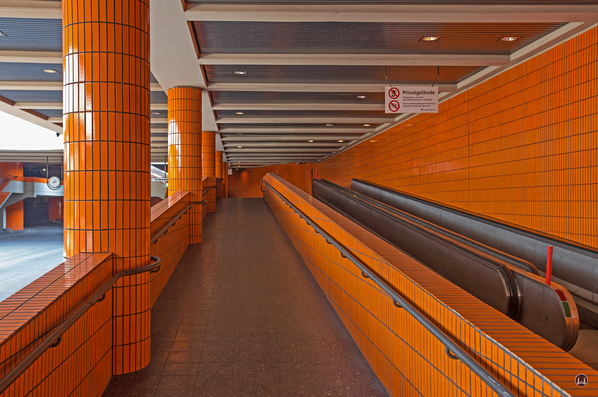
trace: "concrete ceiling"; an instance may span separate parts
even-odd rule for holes
[[[297,1],[173,0],[151,1],[152,139],[152,161],[163,162],[167,155],[166,98],[164,91],[173,86],[187,85],[203,88],[203,130],[218,132],[218,148],[224,150],[226,159],[236,166],[251,167],[291,162],[316,162],[328,158],[413,116],[409,114],[389,115],[384,113],[383,87],[388,84],[427,85],[436,80],[442,102],[598,24],[598,6],[595,1],[482,1],[422,0],[417,2],[396,0],[362,1],[345,0]],[[49,0],[0,0],[0,30],[7,36],[0,36],[0,110],[62,133],[62,105],[61,2]],[[441,36],[434,42],[419,41],[424,36]],[[501,42],[503,36],[516,36],[517,41]],[[42,73],[41,69],[56,69],[57,74]]]

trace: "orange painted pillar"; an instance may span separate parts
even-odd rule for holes
[[[215,132],[204,131],[202,134],[202,170],[203,178],[211,178],[210,183],[211,185],[215,184]],[[216,212],[216,190],[211,188],[204,198],[208,201],[207,210],[209,212]]]
[[[222,186],[223,186],[224,178],[222,171],[222,162],[223,164],[222,157],[223,159],[222,151],[216,151],[215,154],[215,175],[217,179],[223,179],[220,181],[218,181],[217,197],[222,199],[223,195],[223,191]]]
[[[150,265],[150,78],[149,55],[149,0],[120,0],[104,2],[95,0],[62,0],[64,92],[63,98],[65,143],[64,148],[64,241],[66,254],[112,252],[114,256],[114,272]],[[138,370],[150,363],[150,316],[149,273],[142,274],[121,278],[106,298],[113,306],[112,328],[112,344],[113,374],[121,374]]]
[[[228,198],[228,162],[223,162],[222,165],[223,184],[222,193],[222,197],[224,198]]]
[[[182,191],[191,192],[190,201],[197,202],[202,201],[202,138],[201,89],[193,87],[172,87],[168,91],[168,187],[170,195]],[[190,210],[190,244],[202,243],[202,205],[196,204]]]

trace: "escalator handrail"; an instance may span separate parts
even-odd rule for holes
[[[449,357],[458,359],[480,378],[489,387],[500,396],[511,397],[515,396],[509,390],[468,354],[441,330],[437,327],[413,306],[412,306],[393,289],[383,281],[364,264],[350,252],[350,250],[329,235],[306,215],[288,200],[267,182],[262,179],[262,183],[266,186],[312,227],[312,228],[340,251],[342,256],[345,257],[361,270],[363,276],[371,280],[387,294],[392,298],[395,304],[404,309],[446,347],[446,352]]]

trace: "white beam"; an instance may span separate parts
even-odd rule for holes
[[[225,150],[231,148],[238,148],[238,146],[242,146],[242,148],[251,147],[268,148],[291,147],[311,148],[312,146],[323,147],[331,147],[338,148],[347,145],[350,141],[335,143],[316,143],[318,142],[310,143],[306,141],[302,142],[246,142],[232,143],[224,144]]]
[[[248,153],[252,152],[259,153],[271,152],[278,153],[289,152],[298,154],[309,153],[330,153],[335,151],[335,149],[315,148],[300,148],[302,149],[294,148],[293,149],[287,148],[229,148],[225,150],[228,153]]]
[[[0,111],[4,112],[19,118],[30,122],[34,124],[45,128],[56,133],[63,134],[63,128],[54,124],[50,119],[45,120],[30,113],[4,102],[0,101]],[[62,123],[62,118],[56,122]]]
[[[63,110],[63,103],[61,102],[49,103],[51,102],[16,102],[13,106],[17,107],[21,109],[47,110]],[[151,104],[151,111],[167,111],[167,104]]]
[[[262,141],[301,141],[305,142],[308,140],[317,140],[321,141],[326,140],[355,140],[361,138],[362,134],[356,135],[344,135],[338,134],[340,135],[279,135],[275,136],[267,135],[233,136],[222,137],[222,141],[226,144],[228,142],[239,142]]]
[[[0,81],[0,90],[12,90],[35,91],[63,91],[63,82],[61,81],[54,82],[24,81]],[[163,91],[159,83],[150,83],[150,91]]]
[[[318,110],[341,111],[345,110],[362,111],[377,111],[384,110],[384,103],[225,103],[214,105],[212,109],[216,111],[221,111],[226,110],[233,111],[270,110]]]
[[[55,19],[62,19],[62,5],[60,1],[20,0],[2,0],[0,3],[0,16],[8,18],[32,18]]]
[[[281,133],[314,134],[318,133],[331,134],[337,133],[350,134],[359,134],[372,133],[376,132],[376,129],[372,127],[318,127],[313,128],[311,127],[287,127],[247,128],[226,127],[219,130],[219,134],[252,134]]]
[[[365,123],[382,123],[391,122],[394,118],[382,117],[312,117],[309,116],[305,117],[250,117],[228,118],[222,118],[215,121],[219,124],[256,124],[260,123],[275,124],[283,123],[296,124],[322,124],[331,123],[335,124],[342,123],[360,124]],[[330,129],[334,127],[329,127]]]
[[[8,51],[0,51],[0,62],[19,63],[37,63],[58,64],[62,64],[63,59],[62,52],[30,51]]]
[[[530,22],[543,23],[578,22],[587,20],[589,15],[598,13],[598,5],[594,4],[577,5],[573,4],[549,5],[468,5],[451,4],[447,5],[433,4],[402,5],[382,4],[309,5],[296,4],[292,5],[262,4],[188,4],[185,14],[187,20],[194,21],[276,22],[377,22],[400,23],[521,23]]]
[[[306,83],[243,83],[241,79],[238,83],[218,83],[210,84],[207,89],[209,91],[233,91],[238,92],[247,91],[252,92],[256,91],[261,92],[357,92],[361,93],[376,92],[384,92],[384,88],[388,83],[372,84],[352,84]],[[457,88],[457,84],[439,84],[439,92],[452,92]],[[393,85],[413,85],[413,83],[406,82],[400,83],[398,82]]]
[[[462,54],[256,54],[207,54],[200,57],[199,63],[203,65],[302,65],[329,66],[334,65],[345,66],[491,66],[502,65],[510,60],[509,55],[484,55]]]

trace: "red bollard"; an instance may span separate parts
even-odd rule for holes
[[[551,285],[552,262],[553,250],[553,246],[548,246],[547,256],[546,277],[546,283],[547,285]]]

